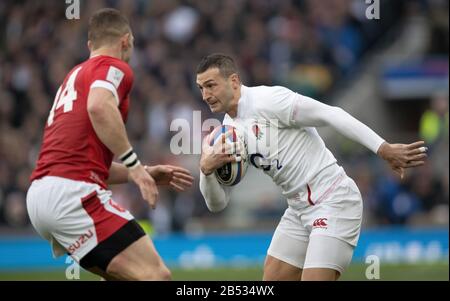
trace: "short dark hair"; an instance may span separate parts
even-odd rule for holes
[[[132,32],[128,20],[119,10],[111,8],[105,8],[99,10],[92,15],[89,21],[88,32],[88,38],[93,45],[94,49],[98,48],[103,45],[111,43],[125,34]]]
[[[234,61],[233,58],[227,55],[219,53],[214,53],[202,58],[202,59],[197,67],[196,73],[198,74],[206,71],[211,68],[218,68],[223,77],[227,78],[234,73],[238,73],[238,70]]]

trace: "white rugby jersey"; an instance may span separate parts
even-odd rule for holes
[[[238,103],[237,117],[233,118],[226,114],[222,124],[234,125],[245,137],[249,154],[249,164],[261,170],[273,179],[276,184],[282,188],[283,195],[287,198],[292,198],[307,190],[307,184],[312,182],[314,178],[325,170],[338,169],[335,158],[325,145],[314,126],[330,125],[340,132],[348,137],[361,143],[373,151],[376,152],[384,140],[366,126],[341,109],[336,107],[329,106],[280,86],[266,86],[248,87],[241,85],[241,97]],[[206,177],[200,171],[200,189],[211,211],[223,210],[229,200],[230,188],[221,186],[215,179],[214,173]],[[316,194],[322,192],[317,190],[324,190],[328,187],[316,187]]]

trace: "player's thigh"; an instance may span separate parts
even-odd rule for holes
[[[53,220],[52,211],[48,209],[54,206],[50,203],[55,199],[55,196],[50,193],[51,189],[51,182],[47,179],[42,180],[40,179],[32,182],[28,190],[26,198],[27,212],[31,223],[39,235],[50,242],[52,238],[50,231],[52,230],[52,224]]]
[[[150,238],[146,235],[137,240],[113,258],[108,265],[106,270],[107,274],[117,279],[126,280],[171,280],[170,270],[165,265],[155,248]]]
[[[290,264],[274,257],[270,255],[267,255],[264,266],[264,270],[263,279],[265,281],[300,281],[302,274],[302,269],[296,266]]]
[[[335,237],[320,235],[315,235],[310,237],[302,276],[302,280],[317,280],[330,281],[337,280],[339,277],[346,269],[350,263],[353,255],[354,246],[342,240]]]
[[[292,209],[288,208],[281,219],[279,224],[276,229],[267,252],[267,256],[264,268],[263,280],[300,280],[302,270],[307,250],[309,235],[308,231],[302,225],[299,218]]]

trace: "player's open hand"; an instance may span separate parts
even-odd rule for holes
[[[425,160],[427,156],[427,147],[424,146],[424,141],[419,141],[409,144],[391,144],[384,142],[380,147],[377,153],[381,157],[388,162],[390,166],[394,171],[400,175],[401,179],[403,179],[406,168],[410,168],[420,166],[425,164]]]
[[[227,143],[225,134],[222,134],[222,138],[218,141],[212,146],[210,146],[209,141],[209,134],[203,139],[202,148],[202,153],[200,161],[200,168],[203,173],[207,175],[211,174],[216,169],[221,167],[227,163],[232,162],[237,162],[241,158],[233,154],[239,153],[238,147],[239,147],[237,143]]]
[[[192,186],[194,179],[191,174],[188,170],[181,167],[170,165],[156,165],[154,166],[145,166],[145,169],[150,176],[154,179],[157,185],[164,186],[169,186],[177,191],[182,192],[188,188]]]
[[[149,173],[145,169],[140,163],[138,166],[130,170],[129,171],[129,177],[140,189],[141,194],[144,200],[149,204],[152,209],[155,209],[158,198],[158,190],[155,181]]]

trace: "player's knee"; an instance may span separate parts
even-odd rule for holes
[[[172,275],[170,271],[167,267],[163,266],[160,270],[159,273],[160,280],[168,281],[172,280]]]
[[[305,271],[302,276],[301,280],[304,281],[336,281],[339,277],[340,273],[337,271],[332,269],[322,268],[313,268],[309,269],[305,269]]]
[[[108,274],[120,280],[133,281],[167,281],[171,280],[171,273],[169,269],[163,264],[156,266],[137,266],[133,267],[125,265],[121,265],[116,262],[112,265],[108,266]]]

